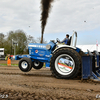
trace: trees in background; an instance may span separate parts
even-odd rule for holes
[[[27,34],[23,31],[21,30],[17,30],[15,31],[11,31],[7,33],[7,35],[2,34],[4,33],[0,33],[0,48],[5,48],[5,54],[14,54],[14,50],[16,47],[16,52],[15,50],[16,54],[26,54],[27,53],[28,55],[28,44],[31,43],[35,43],[40,42],[40,38],[36,39],[38,40],[33,39],[35,38],[30,35],[25,35]],[[46,42],[45,40],[44,42]]]
[[[15,45],[16,50],[16,54],[23,54],[26,49],[27,43],[27,37],[25,33],[21,30],[16,30],[15,32],[11,31],[8,33],[7,41],[9,41],[9,46],[11,49],[10,48],[10,53],[13,53],[13,49]]]

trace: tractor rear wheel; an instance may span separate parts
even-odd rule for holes
[[[81,64],[81,60],[79,56],[80,56],[76,51],[70,48],[62,48],[58,50],[52,55],[50,63],[50,65],[53,76],[57,77],[55,78],[70,79],[75,78],[78,74],[80,70]]]
[[[30,71],[32,68],[32,62],[30,58],[25,57],[23,58],[19,61],[19,67],[21,71],[26,72]]]
[[[35,61],[32,62],[32,67],[35,69],[41,69],[43,66],[43,62]]]

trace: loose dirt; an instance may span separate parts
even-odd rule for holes
[[[25,73],[21,71],[20,70],[17,66],[13,66],[9,67],[5,66],[0,66],[0,100],[35,100],[96,100],[96,97],[97,93],[99,98],[100,93],[100,84],[99,82],[95,82],[88,80],[83,80],[85,81],[80,80],[76,79],[78,80],[57,79],[54,77],[52,75],[49,68],[43,68],[39,70],[32,69],[30,72]],[[12,61],[12,62],[17,64],[19,62],[17,61]],[[0,63],[7,63],[4,61],[0,61]]]

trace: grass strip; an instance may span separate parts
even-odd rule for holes
[[[1,64],[0,65],[1,66],[7,66],[7,64],[3,63]],[[18,66],[18,64],[11,64],[11,66]]]

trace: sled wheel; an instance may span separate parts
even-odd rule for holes
[[[26,57],[22,58],[19,62],[19,67],[21,71],[26,72],[30,71],[32,68],[32,62],[30,58],[27,58]]]
[[[50,65],[53,76],[55,76],[57,78],[68,79],[75,78],[78,74],[81,66],[79,65],[81,65],[80,62],[80,56],[79,58],[80,55],[74,50],[70,48],[62,48],[58,50],[52,55]]]
[[[35,69],[41,69],[43,66],[43,62],[35,61],[33,62],[32,63],[32,67]]]

